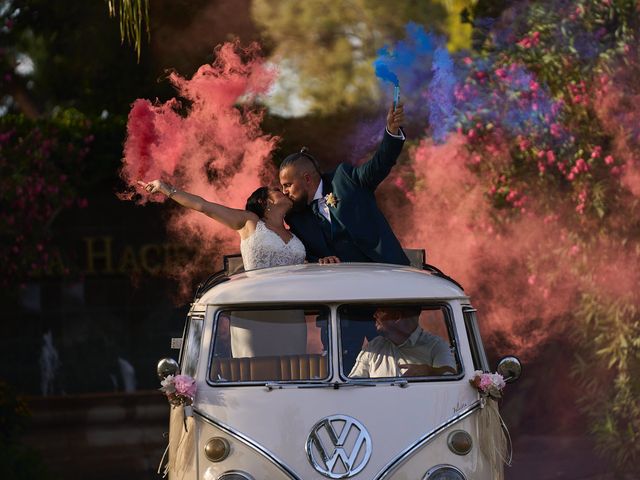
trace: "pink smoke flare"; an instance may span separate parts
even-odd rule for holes
[[[137,180],[149,181],[160,178],[179,188],[203,197],[207,200],[242,209],[249,194],[263,183],[275,183],[275,172],[270,158],[279,138],[264,134],[260,126],[265,110],[255,106],[256,97],[268,93],[277,73],[265,64],[256,43],[242,50],[237,42],[225,44],[216,48],[214,63],[201,66],[190,79],[172,73],[167,77],[177,91],[178,97],[163,103],[139,99],[134,102],[129,116],[124,153],[120,174],[128,188],[119,197],[143,203],[147,201],[164,201],[162,194],[149,197],[138,189]],[[180,272],[185,290],[194,272],[214,271],[216,258],[223,250],[238,250],[238,237],[236,233],[201,214],[183,209],[172,210],[169,229],[179,241],[194,248],[196,256],[187,269]]]

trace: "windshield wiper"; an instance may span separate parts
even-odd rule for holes
[[[379,381],[381,382],[367,381],[351,381],[339,384],[342,386],[360,386],[358,385],[367,386],[382,386],[386,385],[393,386],[398,386],[403,388],[408,386],[408,381],[405,379],[397,379],[399,380],[394,380],[390,382],[385,382]]]
[[[325,383],[297,384],[286,384],[274,382],[270,382],[265,384],[265,388],[269,391],[282,389],[289,388],[298,388],[302,389],[317,388],[325,388],[338,389],[344,386],[376,386],[378,383],[370,382],[346,383],[341,382]]]
[[[329,383],[292,384],[275,382],[269,382],[265,384],[265,388],[269,391],[288,388],[298,388],[302,389],[309,388],[329,388],[338,389],[344,387],[351,387],[358,386],[369,387],[389,385],[390,386],[398,386],[403,388],[408,386],[408,381],[405,379],[399,379],[389,382],[361,381],[335,382]]]

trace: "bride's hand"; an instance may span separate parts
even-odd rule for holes
[[[324,264],[341,263],[340,259],[338,257],[334,256],[329,256],[325,257],[319,258],[318,263],[320,264]]]
[[[165,184],[159,180],[154,180],[147,183],[140,180],[136,182],[145,189],[144,190],[150,194],[160,192],[166,194],[167,189]]]

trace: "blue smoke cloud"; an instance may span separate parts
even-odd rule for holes
[[[494,57],[476,57],[471,63],[464,52],[453,56],[448,52],[444,38],[426,32],[422,26],[410,22],[406,27],[406,37],[392,46],[383,48],[374,62],[376,74],[382,83],[381,88],[388,96],[391,90],[385,87],[386,81],[401,86],[408,120],[413,124],[424,125],[436,143],[444,143],[450,133],[461,128],[465,131],[477,123],[500,128],[505,134],[512,135],[539,136],[548,134],[550,124],[556,122],[560,109],[544,86],[539,84],[534,74],[521,65],[513,65],[507,72]],[[501,69],[505,72],[499,80],[496,76]],[[561,140],[557,134],[554,141]]]
[[[414,124],[424,123],[428,115],[428,105],[425,100],[426,94],[425,88],[434,76],[431,67],[436,49],[444,44],[444,39],[426,32],[422,26],[409,22],[406,26],[406,38],[397,42],[393,45],[384,47],[378,52],[378,56],[373,63],[376,74],[381,82],[381,90],[385,93],[386,103],[390,103],[392,91],[388,86],[387,82],[400,86],[401,92],[401,101],[405,106],[405,113],[409,121]]]
[[[429,123],[432,127],[433,137],[436,142],[441,143],[445,141],[448,133],[454,129],[456,122],[454,99],[454,94],[456,83],[453,60],[445,48],[440,47],[435,50],[432,69],[433,78],[429,86],[429,93],[427,100],[429,115]]]

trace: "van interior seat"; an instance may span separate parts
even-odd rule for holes
[[[317,380],[326,378],[328,373],[328,357],[320,354],[304,354],[300,355],[231,358],[214,358],[211,367],[210,378],[215,381],[274,381]]]

